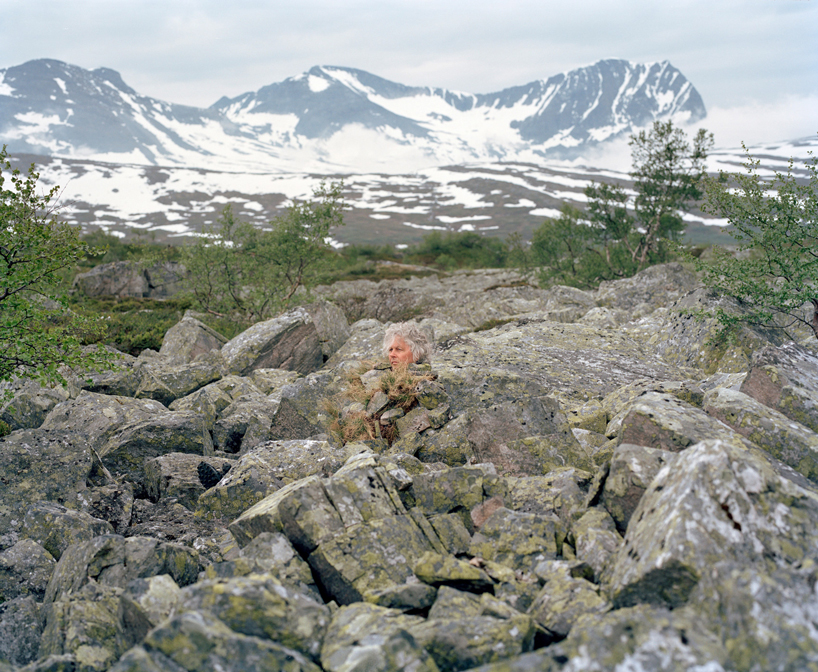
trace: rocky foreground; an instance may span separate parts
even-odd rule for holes
[[[229,342],[189,314],[167,334],[161,351],[121,357],[118,371],[75,375],[67,387],[45,388],[21,380],[0,415],[14,430],[0,442],[0,670],[145,672],[281,670],[383,671],[778,670],[818,670],[818,343],[806,332],[795,343],[774,332],[745,329],[730,346],[712,346],[713,322],[692,318],[690,310],[731,305],[710,295],[683,267],[671,263],[589,293],[571,288],[535,289],[505,270],[396,281],[342,283],[318,289],[319,300],[249,329]],[[386,322],[416,317],[439,345],[431,366],[436,378],[417,388],[417,407],[405,414],[377,392],[384,371],[364,373],[360,382],[376,392],[360,407],[339,397],[362,359],[376,358]],[[353,412],[366,413],[392,432],[343,445],[330,431],[333,422]]]

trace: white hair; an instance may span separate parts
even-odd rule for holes
[[[428,360],[432,352],[432,347],[425,333],[413,322],[394,323],[388,327],[385,333],[383,344],[383,355],[388,358],[388,350],[395,338],[398,337],[402,338],[410,349],[415,363],[422,363]]]

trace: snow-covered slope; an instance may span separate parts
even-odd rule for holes
[[[8,144],[11,151],[137,164],[276,171],[345,172],[372,171],[400,173],[432,166],[496,160],[527,161],[575,157],[593,146],[664,117],[693,122],[706,116],[701,97],[683,75],[668,62],[644,64],[612,59],[492,94],[469,94],[434,88],[408,87],[359,70],[336,67],[314,67],[308,72],[233,99],[223,98],[207,109],[175,105],[137,94],[115,71],[103,68],[91,71],[53,60],[36,60],[0,71],[0,142]]]

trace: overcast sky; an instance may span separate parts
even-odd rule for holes
[[[818,0],[567,0],[405,0],[0,0],[0,69],[38,58],[54,58],[90,69],[103,66],[118,70],[127,84],[143,94],[176,103],[208,107],[223,95],[232,97],[300,73],[315,65],[337,65],[359,68],[403,84],[442,87],[476,93],[491,92],[543,78],[606,58],[624,58],[639,62],[670,60],[699,90],[711,115],[705,125],[716,131],[717,144],[769,141],[814,134],[818,129]]]

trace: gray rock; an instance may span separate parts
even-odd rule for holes
[[[45,605],[46,623],[40,644],[38,658],[71,654],[76,659],[78,668],[90,672],[105,672],[128,649],[142,640],[149,630],[150,623],[141,611],[133,605],[126,611],[122,609],[121,589],[89,583],[74,594],[66,595],[58,601]]]
[[[77,275],[74,280],[74,287],[88,297],[115,296],[120,298],[131,297],[144,297],[149,295],[148,281],[140,263],[132,261],[118,261],[95,266],[91,271]]]
[[[246,375],[256,369],[265,368],[279,368],[296,371],[305,374],[318,369],[323,363],[323,357],[315,324],[307,311],[302,308],[297,308],[277,317],[254,325],[225,344],[221,350],[227,370],[231,373]]]
[[[0,554],[0,603],[20,597],[30,596],[39,601],[43,598],[47,584],[56,566],[56,562],[53,556],[39,544],[30,539],[23,539]]]
[[[573,523],[570,534],[570,540],[574,547],[577,561],[585,563],[593,569],[594,577],[600,577],[618,550],[623,540],[616,528],[614,520],[604,509],[596,508],[591,508]]]
[[[722,441],[706,441],[686,450],[658,473],[639,503],[607,580],[608,589],[616,606],[630,606],[641,603],[677,607],[686,603],[700,582],[704,588],[719,580],[713,566],[719,562],[732,562],[768,575],[767,557],[777,557],[780,563],[798,563],[815,552],[818,542],[810,522],[818,512],[818,497],[777,474],[771,465],[756,454]]]
[[[514,511],[504,508],[500,508],[492,514],[486,522],[473,537],[469,550],[470,555],[498,563],[515,570],[532,571],[539,562],[556,558],[561,552],[566,530],[555,514],[539,514]]]
[[[70,508],[79,508],[78,495],[86,489],[86,483],[96,463],[88,437],[77,432],[55,431],[36,429],[32,430],[18,430],[0,439],[0,473],[3,479],[3,486],[0,490],[0,548],[11,546],[17,541],[25,509],[30,503],[45,500],[59,503]]]
[[[206,611],[214,615],[234,631],[247,635],[269,639],[289,648],[297,650],[314,660],[319,658],[324,636],[330,620],[330,611],[325,605],[314,600],[297,591],[291,591],[275,579],[268,576],[250,575],[227,579],[201,581],[183,590],[182,609],[188,611]]]
[[[684,268],[680,263],[673,262],[649,267],[630,278],[611,281],[603,281],[595,294],[598,305],[626,311],[632,319],[648,314],[654,309],[672,303],[700,285],[694,272]]]
[[[303,654],[268,640],[236,633],[215,617],[202,612],[189,612],[172,617],[150,632],[141,646],[128,651],[110,672],[178,672],[183,669],[192,672],[267,672],[271,670],[285,670],[289,672],[320,672],[320,668],[313,663]]]
[[[186,313],[182,320],[172,327],[166,332],[159,352],[163,355],[170,365],[178,365],[193,362],[196,358],[213,350],[219,350],[227,342],[226,338],[194,317]]]
[[[187,363],[171,364],[163,360],[139,367],[136,371],[139,383],[134,396],[138,398],[153,399],[168,407],[174,400],[182,398],[215,381],[222,377],[221,363],[217,358],[210,357]]]
[[[150,499],[155,502],[163,498],[173,498],[188,509],[195,510],[199,496],[206,491],[198,476],[198,467],[202,460],[221,473],[225,466],[232,466],[233,462],[225,458],[213,457],[204,457],[199,455],[184,453],[171,453],[146,460],[144,464],[144,481],[147,494]]]
[[[818,480],[818,435],[809,428],[766,406],[745,394],[729,389],[716,388],[705,395],[704,409],[707,413],[726,424],[778,459],[813,481]]]
[[[633,513],[646,490],[658,472],[667,464],[675,460],[676,454],[659,449],[622,443],[615,450],[599,501],[611,516],[619,533],[624,534]]]
[[[298,372],[281,369],[256,369],[251,373],[249,377],[252,382],[263,394],[268,395],[278,391],[285,386],[294,383],[299,377]]]
[[[40,429],[76,431],[86,436],[93,447],[98,450],[103,446],[110,436],[126,424],[134,423],[168,413],[167,409],[160,403],[152,400],[122,397],[83,391],[75,398],[57,405],[46,418]]]
[[[768,346],[755,354],[748,373],[741,385],[740,391],[754,398],[764,405],[779,411],[789,418],[809,427],[813,432],[818,432],[818,355],[804,347],[790,342],[776,348]]]
[[[172,577],[166,574],[136,579],[129,581],[123,592],[123,602],[133,602],[149,621],[152,628],[173,614],[177,612],[182,598],[181,590]]]
[[[131,580],[165,574],[169,574],[179,585],[184,586],[194,582],[200,570],[200,555],[191,548],[146,537],[135,537],[125,538],[118,535],[103,535],[89,541],[72,545],[64,552],[49,581],[44,598],[44,603],[51,603],[70,593],[75,593],[92,580],[101,585],[124,589]]]
[[[30,539],[41,546],[57,561],[65,549],[72,544],[90,540],[96,536],[113,533],[113,527],[107,521],[98,519],[85,512],[66,508],[59,504],[44,501],[32,504],[27,508],[20,533],[21,538]]]
[[[40,427],[48,414],[57,404],[67,400],[70,396],[68,390],[61,386],[43,386],[36,381],[30,380],[19,380],[12,383],[5,383],[0,386],[0,392],[7,387],[11,387],[14,397],[0,408],[0,420],[7,423],[11,430],[24,429],[31,429]]]
[[[353,323],[350,327],[350,335],[345,342],[327,361],[325,365],[325,369],[333,369],[344,363],[355,363],[367,360],[375,360],[382,357],[382,346],[386,325],[376,319],[362,319]]]
[[[506,506],[515,511],[534,513],[539,515],[554,513],[567,525],[578,514],[584,512],[587,494],[593,478],[591,473],[573,468],[556,469],[546,476],[533,476],[515,479],[509,485],[509,492],[505,499]]]
[[[126,482],[121,482],[103,486],[89,488],[79,493],[78,497],[81,509],[96,518],[108,521],[112,526],[116,534],[123,534],[130,524],[134,503],[133,486]]]
[[[38,652],[42,628],[41,624],[40,609],[32,596],[26,596],[13,599],[0,603],[0,660],[5,660],[15,666],[23,666],[35,660]]]
[[[318,300],[304,306],[312,319],[317,331],[323,357],[325,362],[346,343],[351,334],[350,326],[343,312],[338,306],[323,300]]]
[[[144,483],[145,473],[144,469],[145,461],[165,454],[177,452],[193,454],[206,457],[213,455],[213,446],[211,437],[200,415],[189,411],[177,411],[158,414],[145,420],[125,424],[111,434],[99,451],[103,465],[115,475],[121,476],[134,484],[136,497],[142,496],[146,492]]]
[[[155,299],[164,299],[175,295],[183,289],[183,282],[187,275],[187,270],[184,265],[177,262],[169,261],[158,262],[150,266],[145,269],[145,276],[148,286],[148,297]]]

